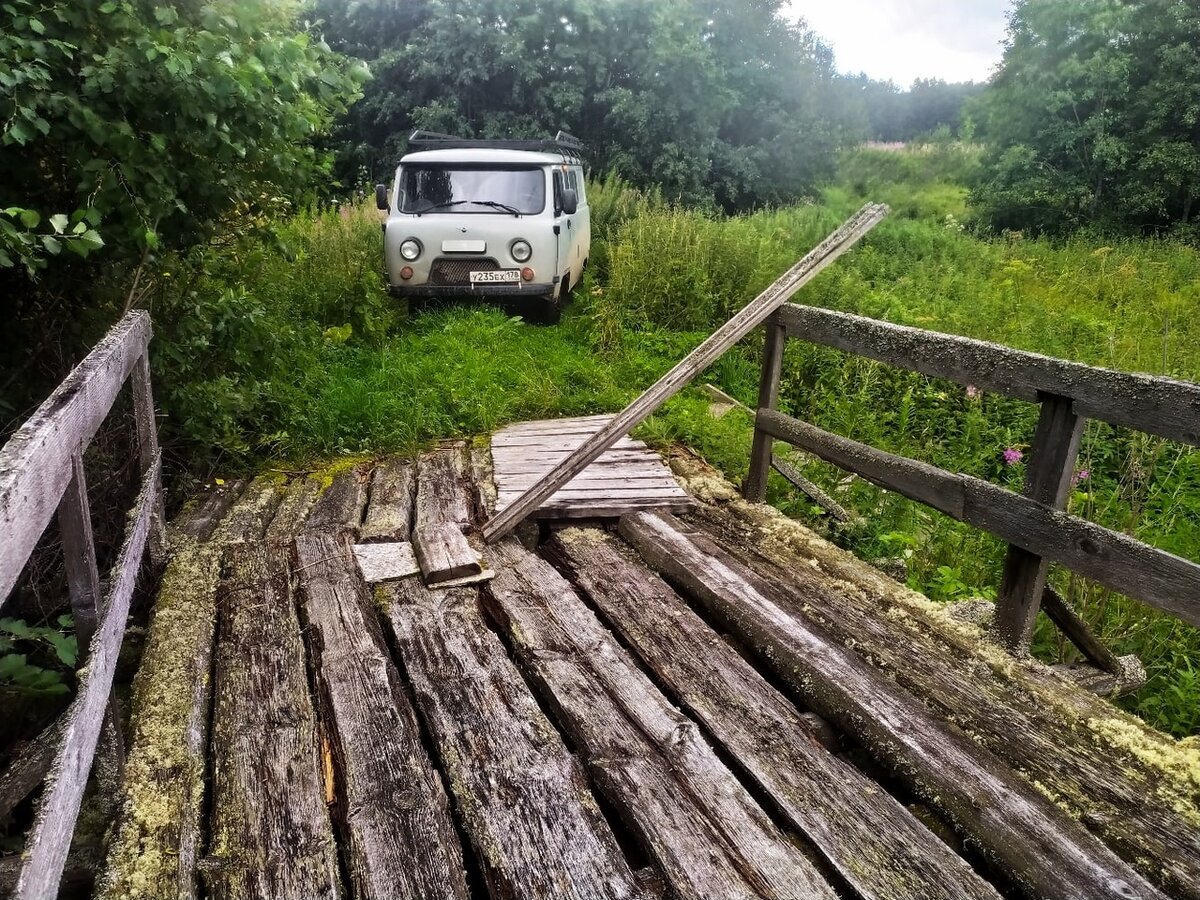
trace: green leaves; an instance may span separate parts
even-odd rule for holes
[[[64,671],[50,666],[51,659],[43,659],[48,650],[54,662],[68,670],[73,669],[77,661],[78,651],[75,635],[62,632],[72,626],[71,616],[59,616],[57,626],[33,626],[19,619],[0,617],[0,682],[32,693],[61,694],[70,691],[64,676]],[[26,652],[15,652],[18,645]]]

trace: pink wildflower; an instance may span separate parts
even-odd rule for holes
[[[1013,465],[1020,462],[1023,458],[1023,452],[1014,448],[1006,448],[1003,453],[1003,458],[1005,465]]]
[[[1075,473],[1073,480],[1075,485],[1088,480],[1090,476],[1090,471],[1085,469]]]
[[[970,400],[978,400],[982,395],[982,391],[974,385],[966,385],[966,397]]]

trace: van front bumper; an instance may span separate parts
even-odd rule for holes
[[[475,297],[480,298],[503,297],[510,298],[525,295],[532,297],[544,297],[553,293],[558,286],[553,283],[522,282],[518,285],[493,284],[478,288],[458,285],[427,285],[389,284],[389,291],[392,296],[399,298],[464,298]]]

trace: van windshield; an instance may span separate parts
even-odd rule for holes
[[[475,166],[406,165],[402,168],[400,211],[410,213],[440,212],[510,214],[539,214],[545,206],[545,174],[539,167],[488,168]]]

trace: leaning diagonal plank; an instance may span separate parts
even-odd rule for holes
[[[848,648],[835,643],[787,611],[774,588],[703,535],[690,530],[669,514],[639,513],[621,519],[620,532],[651,565],[680,584],[759,654],[814,710],[838,724],[872,748],[872,753],[944,812],[1031,895],[1045,898],[1076,897],[1092,900],[1166,899],[1099,840],[1053,805],[998,759],[934,717],[922,702],[882,676]]]
[[[467,900],[461,847],[449,813],[447,795],[421,744],[417,719],[387,652],[365,585],[360,581],[348,539],[310,530],[295,539],[295,554],[312,661],[325,730],[332,747],[337,773],[338,815],[344,830],[345,859],[355,896],[367,900],[402,897],[406,900]]]
[[[211,836],[206,876],[207,896],[216,900],[266,896],[280,900],[333,900],[341,895],[336,846],[326,801],[315,713],[309,692],[304,647],[291,591],[290,538],[315,496],[316,482],[307,478],[295,480],[270,527],[266,541],[232,546],[226,553],[227,576],[220,597],[211,752],[213,762]]]
[[[1000,898],[972,868],[873,781],[817,744],[796,709],[631,551],[611,535],[596,529],[572,529],[558,532],[546,549],[568,569],[577,583],[655,675],[717,739],[859,895],[876,900]]]
[[[689,519],[762,577],[785,588],[788,611],[818,626],[836,642],[853,641],[864,659],[903,688],[923,698],[937,716],[952,722],[1018,772],[1071,817],[1081,821],[1131,865],[1173,897],[1200,900],[1200,749],[1163,734],[1106,701],[1057,676],[1036,660],[1017,660],[988,642],[978,628],[948,618],[941,606],[905,588],[866,563],[833,546],[769,506],[734,499],[721,507],[699,506]],[[707,471],[686,471],[682,457],[676,461],[691,485],[720,486]],[[806,573],[802,582],[793,577],[797,570]]]
[[[547,472],[545,477],[488,522],[483,529],[485,539],[491,542],[509,533],[546,500],[686,385],[696,376],[764,321],[794,294],[842,255],[886,216],[889,208],[880,204],[867,204],[827,238],[690,353],[679,363],[576,450]]]
[[[497,577],[484,592],[490,608],[513,644],[518,660],[552,706],[558,720],[578,747],[595,782],[636,834],[665,877],[673,897],[722,900],[832,898],[836,895],[814,865],[762,810],[708,745],[696,725],[665,699],[554,568],[510,539],[493,547]]]
[[[204,831],[202,822],[217,594],[223,548],[240,542],[260,540],[279,502],[279,492],[272,479],[258,479],[241,493],[244,483],[232,483],[167,530],[171,555],[155,600],[145,648],[133,688],[131,736],[121,788],[119,819],[96,895],[104,900],[145,900],[168,897],[191,900],[199,895],[197,868]]]
[[[632,873],[592,795],[579,764],[539,708],[496,635],[482,621],[477,588],[430,590],[415,577],[382,587],[383,602],[422,716],[428,727],[467,831],[480,861],[492,897],[556,900],[619,900],[642,896]]]

